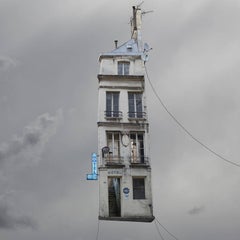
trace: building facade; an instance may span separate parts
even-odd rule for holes
[[[145,72],[144,63],[146,59],[146,49],[143,47],[141,39],[141,21],[142,13],[140,7],[133,7],[133,16],[131,20],[131,39],[119,47],[115,40],[115,49],[107,53],[101,54],[99,59],[100,65],[100,70],[98,76],[99,85],[98,92],[98,144],[99,166],[98,170],[99,176],[99,219],[104,220],[116,220],[129,221],[150,222],[154,219],[153,214],[151,180],[151,172],[149,146],[149,129],[145,90],[145,80],[144,76]]]

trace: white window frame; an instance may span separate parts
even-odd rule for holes
[[[126,61],[119,61],[118,64],[118,75],[129,75],[130,66],[130,62]]]
[[[128,92],[128,99],[129,117],[132,118],[143,118],[144,114],[143,113],[143,96],[142,92]],[[132,97],[132,98],[129,97],[133,96]]]
[[[119,102],[120,92],[108,92],[110,91],[106,92],[106,117],[120,117],[119,114],[120,114],[119,109]]]

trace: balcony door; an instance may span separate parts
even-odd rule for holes
[[[143,133],[131,133],[130,136],[131,145],[130,143],[131,151],[131,162],[134,163],[145,163],[144,152],[144,140]]]
[[[119,117],[119,92],[106,92],[106,117]]]

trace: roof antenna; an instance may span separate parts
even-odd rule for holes
[[[155,12],[152,10],[148,11],[143,11],[142,14],[143,16],[145,14]]]
[[[137,9],[138,8],[145,2],[143,0],[141,3],[137,5]]]

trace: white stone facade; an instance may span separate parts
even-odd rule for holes
[[[98,77],[99,84],[98,113],[98,137],[99,173],[99,219],[106,220],[136,221],[145,222],[150,222],[154,219],[153,215],[151,181],[151,172],[149,146],[149,135],[145,91],[144,68],[144,63],[142,59],[142,51],[140,51],[138,39],[132,39],[109,53],[103,54],[99,57],[100,65],[100,69]],[[137,33],[132,35],[137,37]]]

